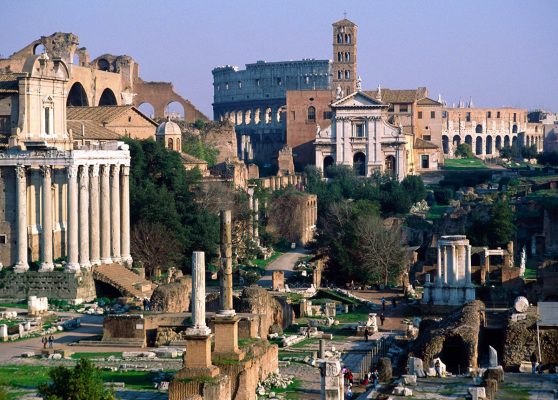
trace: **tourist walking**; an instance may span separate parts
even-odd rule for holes
[[[47,348],[48,340],[46,336],[43,336],[41,340],[41,341],[43,345],[43,349],[46,349]]]
[[[384,325],[385,317],[384,313],[382,312],[380,315],[381,326],[383,326]]]
[[[52,335],[48,337],[49,348],[51,348],[52,350],[53,346],[54,338]]]
[[[536,354],[534,351],[531,355],[530,359],[532,366],[532,373],[535,374],[536,374],[537,370],[538,359]]]
[[[383,296],[381,299],[382,309],[382,311],[385,311],[386,300]]]
[[[365,342],[368,342],[369,335],[369,331],[367,327],[366,326],[364,333]]]
[[[379,379],[379,374],[377,368],[375,368],[373,372],[371,377],[372,383],[373,388],[375,389],[377,386]]]
[[[438,358],[435,363],[435,366],[436,376],[440,378],[442,377],[440,367],[440,361]]]

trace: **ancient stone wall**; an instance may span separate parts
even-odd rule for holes
[[[286,322],[283,307],[280,302],[267,292],[268,291],[258,286],[251,286],[244,289],[240,300],[235,301],[235,309],[240,313],[248,313],[261,315],[260,317],[258,333],[260,337],[265,338],[269,332],[269,329],[274,323],[284,327]],[[292,319],[292,311],[286,316]],[[288,307],[292,308],[289,303]]]
[[[50,300],[54,299],[69,300],[81,299],[84,301],[91,301],[96,297],[95,286],[91,272],[83,272],[79,275],[66,273],[61,271],[45,272],[39,272],[29,271],[19,274],[6,270],[0,272],[0,299],[21,300],[27,299],[29,296],[46,297]]]
[[[125,339],[137,340],[145,345],[145,336],[146,325],[143,316],[138,314],[139,315],[110,315],[104,318],[103,325],[103,336],[102,341],[109,341]]]
[[[192,281],[191,276],[186,276],[181,278],[176,282],[158,286],[154,291],[151,297],[151,308],[153,311],[166,312],[186,312],[190,310],[190,306],[192,287]]]
[[[227,376],[222,374],[214,378],[203,378],[205,379],[188,378],[176,379],[171,382],[169,386],[169,400],[195,400],[199,399],[210,400],[232,400],[231,391],[230,378]]]

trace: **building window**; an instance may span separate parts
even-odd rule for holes
[[[513,113],[513,122],[517,122],[517,117],[516,113]]]
[[[227,81],[225,84],[225,90],[229,90],[229,85]]]
[[[10,132],[10,116],[0,116],[0,133],[9,134]]]
[[[238,81],[238,88],[241,89],[242,87],[242,82],[240,81]]]
[[[399,106],[399,111],[402,112],[408,112],[408,106],[407,104],[403,104]]]
[[[468,112],[466,114],[466,121],[469,122],[471,121],[471,114],[472,113]]]
[[[276,81],[278,86],[281,86],[282,84],[282,78],[278,77]]]
[[[433,119],[435,118],[435,111],[431,111],[430,114],[430,118]]]
[[[342,71],[340,70],[338,70],[337,74],[338,76],[338,80],[341,80],[342,78]]]
[[[500,112],[499,110],[497,113],[497,118],[500,118],[501,117]]]
[[[351,79],[350,74],[350,70],[345,70],[345,79]]]
[[[44,110],[45,116],[45,132],[46,134],[50,134],[50,110],[52,110],[48,107],[47,106]]]
[[[345,52],[345,60],[346,62],[350,62],[351,58],[350,56],[350,52]]]
[[[261,86],[260,85],[260,79],[256,79],[255,82],[257,87]]]
[[[315,107],[311,106],[307,108],[309,109],[308,110],[307,117],[308,121],[315,121],[316,119],[316,111]]]
[[[221,86],[217,85],[216,90],[219,91],[220,91],[220,87]]]
[[[350,44],[351,42],[351,34],[345,34],[345,43]]]
[[[422,111],[419,111],[418,114],[418,119],[422,119]]]
[[[424,169],[428,169],[429,167],[429,156],[427,155],[421,155],[421,168]]]
[[[423,135],[423,140],[430,141],[431,141],[431,135]]]
[[[331,119],[332,117],[332,112],[330,111],[325,111],[323,114],[323,119]]]
[[[343,43],[343,36],[340,32],[337,36],[337,43]]]
[[[365,137],[365,128],[363,123],[359,123],[361,124],[355,124],[354,133],[355,131],[355,136],[360,138]]]
[[[388,112],[394,112],[394,105],[390,103],[388,107]]]
[[[488,119],[491,118],[491,111],[487,111],[487,115],[486,116]]]
[[[0,244],[6,244],[7,242],[7,235],[3,234],[1,235],[0,236]]]
[[[442,111],[442,118],[447,118],[447,111]]]
[[[342,52],[338,52],[337,55],[337,60],[338,62],[342,62],[343,60],[343,54]]]

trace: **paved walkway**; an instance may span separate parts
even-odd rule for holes
[[[258,283],[261,287],[268,288],[272,288],[272,271],[279,270],[285,271],[285,281],[293,272],[294,266],[299,259],[308,255],[305,249],[298,248],[287,252],[281,255],[267,265],[265,274],[261,278]]]

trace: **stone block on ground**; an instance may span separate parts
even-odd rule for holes
[[[146,352],[138,351],[134,351],[130,352],[123,352],[122,354],[122,358],[124,359],[137,358],[147,358],[149,359],[157,357],[155,352],[144,351]]]
[[[35,352],[25,352],[21,354],[21,357],[26,358],[30,358],[35,357]]]
[[[519,367],[519,372],[526,373],[532,373],[532,363],[529,361],[522,361]]]
[[[500,383],[505,381],[504,380],[504,371],[502,366],[498,366],[494,368],[489,368],[486,370],[485,377],[487,379],[493,379]]]
[[[485,381],[486,397],[491,400],[494,400],[496,393],[498,390],[498,382],[494,379],[488,379]]]
[[[468,387],[468,392],[471,396],[471,400],[482,400],[486,399],[486,395],[485,388],[483,387],[470,387],[469,389]]]
[[[416,385],[417,383],[417,376],[413,374],[414,375],[402,375],[402,379],[404,384],[407,385]]]
[[[388,382],[391,380],[392,376],[392,368],[391,359],[386,357],[379,358],[378,365],[379,381],[384,382]]]
[[[409,357],[407,364],[407,370],[408,374],[412,374],[417,376],[418,378],[422,378],[426,376],[424,369],[423,363],[422,359],[421,359],[417,357]]]

